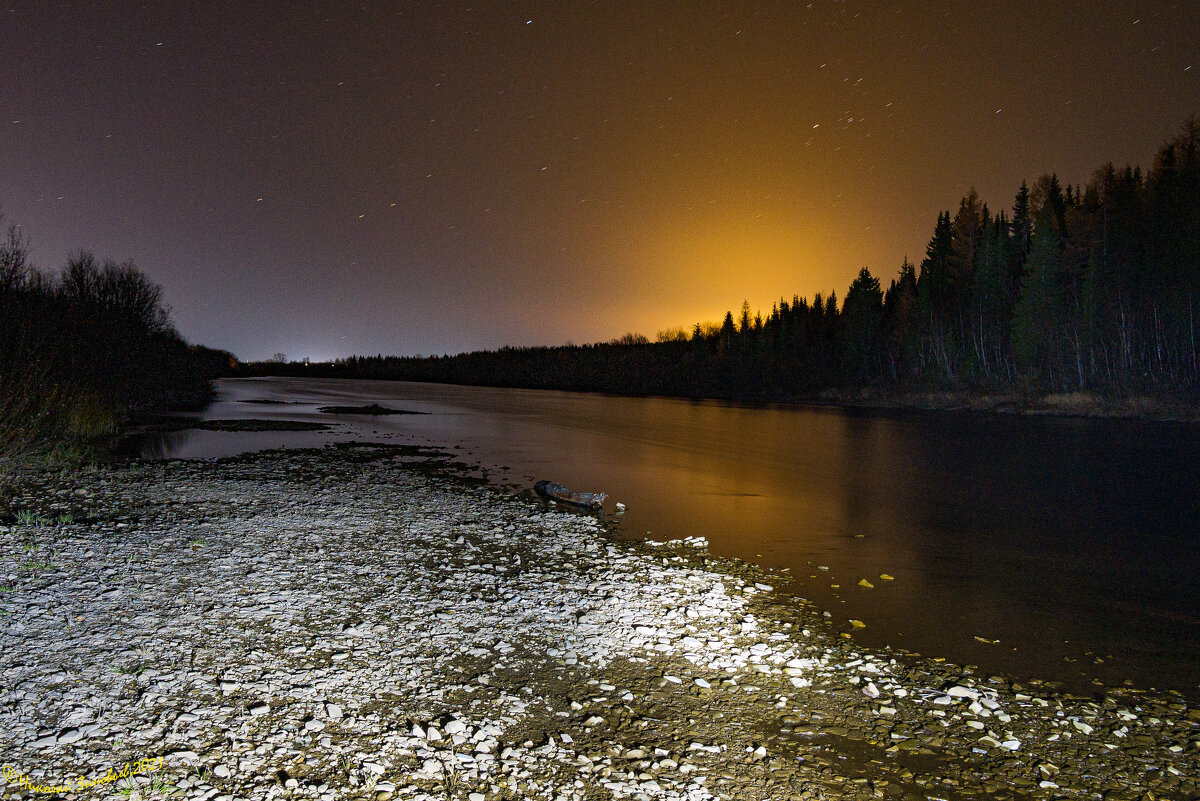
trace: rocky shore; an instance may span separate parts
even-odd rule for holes
[[[557,512],[522,497],[456,480],[434,453],[403,447],[360,446],[266,453],[215,462],[136,463],[57,474],[34,472],[8,476],[0,492],[0,759],[4,798],[373,799],[689,799],[1180,799],[1200,796],[1200,712],[1173,695],[1120,690],[1093,699],[1059,694],[1046,685],[978,674],[970,668],[865,650],[838,635],[822,613],[773,588],[780,580],[746,565],[709,559],[700,540],[655,545],[617,541],[594,518]]]

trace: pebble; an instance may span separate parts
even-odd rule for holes
[[[69,728],[62,731],[57,737],[57,744],[70,744],[83,739],[84,735],[79,729],[73,728]]]

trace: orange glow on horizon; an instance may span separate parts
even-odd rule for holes
[[[721,322],[727,311],[738,317],[743,301],[749,302],[752,315],[760,312],[765,320],[781,298],[789,302],[797,294],[810,300],[818,293],[826,297],[832,290],[841,298],[860,266],[849,260],[844,248],[839,254],[833,227],[818,219],[790,220],[779,214],[727,214],[700,221],[673,221],[675,225],[649,228],[655,232],[619,253],[619,263],[611,267],[611,281],[624,288],[616,293],[621,300],[590,321],[593,325],[580,327],[598,331],[591,341],[605,341],[629,332],[641,333],[653,340],[659,331],[682,327],[690,333],[696,323]],[[581,326],[575,310],[557,321],[564,326]],[[587,341],[586,335],[572,341]],[[561,309],[550,313],[557,318]]]

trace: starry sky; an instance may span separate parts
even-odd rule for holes
[[[0,0],[0,210],[29,236],[37,265],[56,272],[79,247],[119,261],[131,259],[162,287],[184,337],[255,360],[278,352],[320,360],[359,353],[427,354],[514,345],[581,343],[715,319],[746,301],[766,313],[777,298],[844,290],[863,265],[888,283],[906,255],[919,262],[937,216],[975,186],[993,210],[1010,207],[1020,182],[1055,170],[1064,182],[1084,182],[1102,162],[1148,166],[1156,150],[1200,104],[1200,3],[1074,0],[729,2],[621,0],[481,2],[57,2]]]

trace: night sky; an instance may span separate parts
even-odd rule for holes
[[[255,360],[274,353],[322,359],[359,353],[442,353],[504,345],[582,343],[718,318],[745,299],[765,313],[780,296],[844,290],[863,265],[888,283],[906,255],[919,262],[937,216],[975,185],[994,210],[1009,208],[1020,182],[1054,170],[1064,182],[1083,182],[1104,161],[1149,165],[1154,152],[1200,104],[1200,2],[736,2],[307,2],[0,2],[0,209],[30,237],[37,265],[57,272],[77,248],[136,263],[162,286],[184,337]]]

